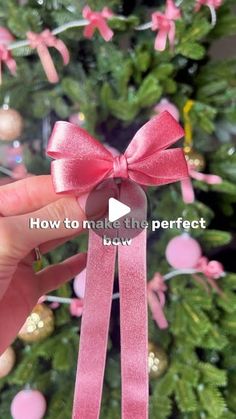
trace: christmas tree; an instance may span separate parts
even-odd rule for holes
[[[160,228],[148,232],[148,280],[149,322],[150,418],[157,419],[175,418],[188,419],[208,418],[231,419],[236,418],[236,363],[234,342],[236,330],[236,281],[233,238],[236,226],[234,214],[236,198],[236,150],[233,136],[236,131],[236,60],[232,57],[226,60],[213,60],[209,52],[213,41],[236,33],[236,18],[233,13],[234,0],[187,0],[109,1],[95,0],[87,2],[72,0],[6,0],[0,4],[0,63],[1,67],[0,108],[0,167],[2,184],[33,174],[50,174],[50,160],[46,155],[47,142],[56,120],[70,121],[85,129],[104,144],[122,153],[138,129],[151,118],[163,110],[168,110],[185,129],[185,137],[182,141],[189,169],[190,180],[147,190],[151,211],[150,219],[170,222],[181,217],[186,221],[205,220],[206,228],[176,228]],[[17,338],[0,362],[0,418],[10,419],[12,402],[21,390],[30,389],[39,391],[28,403],[38,405],[39,413],[34,418],[69,419],[71,414],[80,333],[84,282],[84,271],[77,278],[41,300],[31,315],[32,328],[23,327]],[[121,418],[120,369],[119,288],[116,280],[114,290],[101,415],[105,419]],[[87,250],[87,234],[82,234],[43,256],[43,266],[56,263],[72,255]],[[98,12],[97,21],[91,13]],[[25,417],[14,414],[14,419]]]

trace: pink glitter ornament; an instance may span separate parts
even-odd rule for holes
[[[196,266],[202,254],[201,248],[198,242],[187,234],[182,234],[171,239],[167,246],[165,254],[168,262],[173,268],[178,269],[194,269]]]
[[[77,275],[74,280],[73,284],[73,288],[76,295],[78,297],[82,299],[83,299],[85,294],[86,278],[86,269],[85,269]]]
[[[16,394],[11,404],[11,414],[14,419],[43,419],[46,411],[46,401],[42,393],[36,390],[26,389],[28,390],[23,390]]]

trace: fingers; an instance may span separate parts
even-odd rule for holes
[[[46,242],[70,237],[72,232],[78,234],[82,229],[82,221],[86,218],[75,198],[69,197],[67,198],[63,198],[51,203],[37,211],[27,214],[18,216],[14,216],[0,219],[0,232],[1,236],[0,247],[0,263],[5,257],[14,260],[20,260],[26,256],[31,250]],[[58,228],[29,228],[29,218],[49,221],[57,221],[58,225]],[[64,221],[66,218],[79,221],[79,228],[71,230],[70,228],[66,228]]]
[[[82,254],[75,255],[58,264],[48,267],[37,273],[39,287],[41,294],[39,295],[43,295],[58,288],[62,284],[67,281],[70,280],[84,269],[86,265],[87,255],[86,253],[80,253]]]
[[[34,176],[23,179],[16,182],[5,185],[0,188],[0,214],[3,216],[10,216],[24,214],[30,212],[35,211],[44,206],[54,201],[58,200],[58,195],[55,193],[52,182],[52,179],[50,175],[43,176]]]

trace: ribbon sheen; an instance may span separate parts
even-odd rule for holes
[[[122,419],[148,419],[148,375],[147,352],[147,298],[146,275],[146,230],[144,229],[132,241],[130,246],[108,246],[104,246],[100,237],[90,230],[86,282],[78,364],[73,411],[73,419],[98,419],[100,410],[110,315],[112,298],[116,253],[118,253],[120,300],[122,400]],[[115,156],[80,127],[66,122],[56,122],[48,145],[48,155],[57,159],[52,162],[52,176],[56,192],[83,194],[88,192],[105,179],[118,177],[123,179],[119,185],[113,183],[119,192],[119,200],[133,208],[137,208],[145,220],[147,203],[144,191],[139,185],[160,185],[183,179],[189,175],[183,151],[179,149],[164,150],[183,136],[184,132],[177,122],[167,111],[153,118],[137,132],[123,155]],[[127,181],[129,178],[133,183]]]
[[[27,38],[30,44],[31,48],[36,49],[40,58],[43,67],[45,72],[48,79],[51,83],[58,83],[59,79],[56,69],[51,56],[48,50],[48,47],[53,47],[58,50],[58,51],[62,57],[64,65],[68,64],[70,59],[69,52],[66,46],[63,41],[55,37],[52,32],[48,28],[41,33],[27,32]]]

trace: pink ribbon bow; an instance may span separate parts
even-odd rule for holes
[[[181,189],[183,200],[186,204],[191,203],[193,203],[195,198],[194,191],[191,180],[190,178],[192,178],[206,183],[210,185],[219,184],[223,183],[222,182],[222,178],[218,175],[206,174],[198,172],[191,167],[192,166],[188,164],[189,171],[189,175],[190,177],[183,180],[181,182]]]
[[[104,7],[102,11],[103,12],[98,12],[92,11],[90,7],[89,6],[85,6],[82,13],[84,18],[88,20],[89,22],[85,28],[84,32],[84,36],[87,38],[91,39],[94,33],[96,28],[98,29],[100,33],[104,40],[108,42],[112,39],[114,33],[113,32],[109,27],[107,23],[108,19],[113,16],[112,12],[108,7]]]
[[[8,68],[12,75],[15,75],[16,73],[16,62],[12,56],[10,51],[6,48],[8,47],[0,43],[0,85],[2,82],[2,63],[4,63]]]
[[[152,30],[155,31],[159,30],[155,40],[155,49],[159,51],[165,50],[166,46],[167,39],[168,37],[171,48],[175,47],[174,46],[175,36],[175,20],[181,18],[180,10],[176,6],[172,0],[167,0],[165,12],[164,13],[156,12],[152,13]]]
[[[207,279],[208,283],[210,284],[213,289],[215,289],[218,294],[222,294],[222,290],[217,285],[215,280],[220,278],[220,277],[224,275],[224,269],[223,265],[219,262],[214,260],[210,261],[205,257],[201,257],[198,262],[196,266],[196,270],[197,270],[203,274]],[[199,280],[199,277],[196,275],[194,275],[195,279]]]
[[[27,32],[27,38],[30,44],[30,47],[37,50],[39,56],[43,67],[45,72],[48,79],[51,83],[58,83],[59,79],[54,63],[48,50],[48,47],[53,47],[58,50],[62,57],[64,65],[68,64],[70,59],[69,52],[66,46],[63,41],[55,37],[52,32],[48,28],[41,33]]]
[[[195,10],[197,11],[204,5],[209,7],[209,8],[211,7],[215,9],[219,8],[222,4],[222,0],[197,0],[196,3],[196,5]]]
[[[165,292],[167,289],[167,287],[161,274],[157,273],[156,272],[153,278],[153,279],[148,282],[147,287],[147,296],[150,309],[152,313],[152,316],[155,321],[160,328],[160,329],[164,329],[168,327],[168,323],[164,314],[163,309],[163,308],[165,304]]]
[[[118,253],[121,327],[122,408],[122,419],[147,419],[148,415],[147,318],[146,257],[146,228],[132,239],[130,246],[104,246],[101,237],[90,229],[87,267],[86,272],[86,285],[80,341],[80,347],[74,400],[73,419],[97,419],[99,415],[102,392],[110,314],[114,279],[116,253]],[[139,210],[145,220],[147,203],[144,191],[139,185],[159,185],[177,181],[188,175],[186,162],[182,150],[177,148],[164,150],[184,135],[184,131],[167,111],[149,120],[135,135],[124,154],[115,156],[101,144],[80,127],[66,122],[56,122],[48,147],[48,155],[58,159],[52,162],[52,176],[56,192],[62,192],[82,194],[91,190],[104,179],[122,178],[119,187],[119,199],[131,207]],[[128,178],[135,182],[127,182]],[[135,368],[138,362],[140,368]]]

